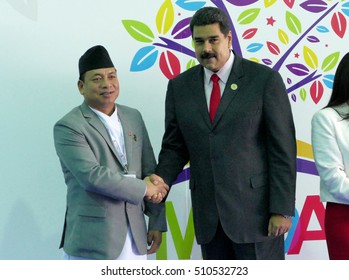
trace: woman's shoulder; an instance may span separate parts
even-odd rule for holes
[[[344,115],[349,113],[349,107],[346,103],[337,106],[324,108],[318,111],[314,114],[312,119],[312,123],[317,122],[336,122],[343,119],[343,113]]]

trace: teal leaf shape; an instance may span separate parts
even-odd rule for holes
[[[205,5],[206,3],[206,1],[199,1],[183,0],[179,0],[175,2],[180,7],[186,10],[191,11],[195,11],[199,9]]]
[[[343,4],[342,7],[342,11],[345,15],[349,17],[349,2],[347,2]]]
[[[247,46],[247,51],[250,52],[256,52],[260,50],[263,46],[263,44],[259,43],[253,43]]]
[[[334,75],[332,74],[328,74],[323,76],[323,81],[326,87],[328,87],[330,89],[334,88],[333,87],[334,79]]]
[[[327,27],[323,26],[319,26],[315,29],[319,32],[322,33],[328,33],[329,31],[329,29]]]
[[[136,72],[143,71],[150,68],[151,67],[155,64],[158,54],[158,50],[156,50],[155,46],[147,46],[142,48],[135,54],[135,55],[132,61],[130,69],[131,72]]]

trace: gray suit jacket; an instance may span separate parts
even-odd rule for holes
[[[204,90],[204,74],[203,67],[199,65],[186,71],[169,82],[167,91],[166,102],[165,132],[156,172],[170,185],[189,160],[191,174],[190,185],[196,237],[199,244],[208,243],[214,236],[219,219],[229,238],[238,243],[249,243],[267,240],[268,221],[272,213],[293,215],[295,206],[296,160],[296,144],[294,124],[290,105],[281,76],[270,68],[250,61],[235,55],[233,67],[215,117],[214,123],[211,125]]]
[[[127,178],[123,176],[123,168],[118,159],[117,153],[106,129],[98,117],[84,102],[81,106],[75,108],[54,125],[54,139],[56,151],[59,158],[67,187],[67,205],[65,221],[61,244],[67,254],[95,259],[114,259],[118,257],[123,247],[127,231],[127,222],[128,220],[138,250],[141,254],[145,254],[147,249],[147,230],[144,213],[149,216],[149,229],[154,230],[166,231],[165,209],[164,204],[157,205],[143,201],[146,188],[145,183],[141,180],[155,170],[156,162],[153,151],[143,119],[138,111],[125,106],[117,105],[118,114],[122,124],[129,170],[136,172],[136,178]]]

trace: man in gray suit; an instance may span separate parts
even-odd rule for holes
[[[67,187],[67,206],[63,233],[60,247],[64,249],[65,259],[146,259],[146,254],[154,253],[159,247],[162,239],[162,232],[166,230],[165,207],[161,200],[167,194],[168,186],[164,184],[152,185],[148,176],[155,170],[156,162],[152,148],[144,122],[139,111],[114,103],[119,94],[119,83],[116,70],[106,49],[101,46],[94,46],[85,52],[79,61],[79,69],[80,75],[78,86],[80,93],[84,98],[84,103],[72,110],[54,125],[54,143],[61,165]],[[148,233],[144,214],[149,216]],[[146,199],[152,197],[152,202]],[[147,243],[150,247],[147,251]]]
[[[169,81],[167,90],[166,103],[165,130],[158,164],[155,174],[151,176],[154,183],[163,181],[170,185],[190,160],[190,184],[196,239],[201,246],[203,259],[284,259],[284,234],[290,229],[295,207],[296,159],[296,146],[295,131],[291,109],[282,78],[278,73],[263,65],[242,58],[231,51],[232,39],[228,17],[222,10],[212,7],[204,7],[195,13],[190,23],[196,56],[200,64],[188,70]],[[214,73],[218,78],[213,81],[209,80]],[[215,95],[219,97],[212,100]]]

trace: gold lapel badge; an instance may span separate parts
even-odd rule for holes
[[[233,90],[237,90],[238,88],[237,84],[233,83],[232,85],[231,83],[231,89]]]

